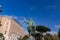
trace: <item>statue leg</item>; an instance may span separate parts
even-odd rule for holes
[[[29,35],[30,37],[31,31],[29,28],[30,27],[27,27]]]

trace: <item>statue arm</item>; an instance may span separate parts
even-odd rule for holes
[[[27,22],[23,17],[22,19],[23,21],[28,24],[28,20]]]
[[[25,20],[23,21],[28,24],[30,24]]]

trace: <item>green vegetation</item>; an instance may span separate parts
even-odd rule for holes
[[[37,32],[36,37],[37,39],[35,40],[41,40],[42,38],[43,36],[44,38],[43,33],[44,33],[48,31],[51,31],[50,28],[49,28],[45,26],[39,25],[41,26],[36,26],[36,31],[40,33],[38,33]]]
[[[0,33],[0,37],[1,39],[3,36],[3,40],[5,40],[3,35],[4,34]]]
[[[22,38],[22,40],[26,40],[30,37],[27,35],[26,35]]]
[[[36,30],[39,32],[45,33],[43,32],[51,31],[50,28],[49,28],[45,26],[36,26]]]

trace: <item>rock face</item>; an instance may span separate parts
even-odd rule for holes
[[[17,38],[21,38],[25,35],[24,30],[24,29],[20,23],[15,19],[12,18],[8,16],[0,16],[0,33],[2,33],[5,37],[6,40],[17,40]]]

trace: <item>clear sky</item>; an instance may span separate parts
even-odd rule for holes
[[[2,5],[3,9],[2,7],[3,11],[4,12],[0,13],[0,15],[7,15],[20,17],[24,17],[28,20],[31,16],[32,17],[36,24],[37,25],[44,25],[48,27],[53,31],[57,31],[57,27],[56,29],[55,25],[60,25],[60,0],[0,0],[0,5]],[[26,30],[26,24],[23,23],[22,25],[23,25]],[[16,20],[20,21],[19,18]]]

